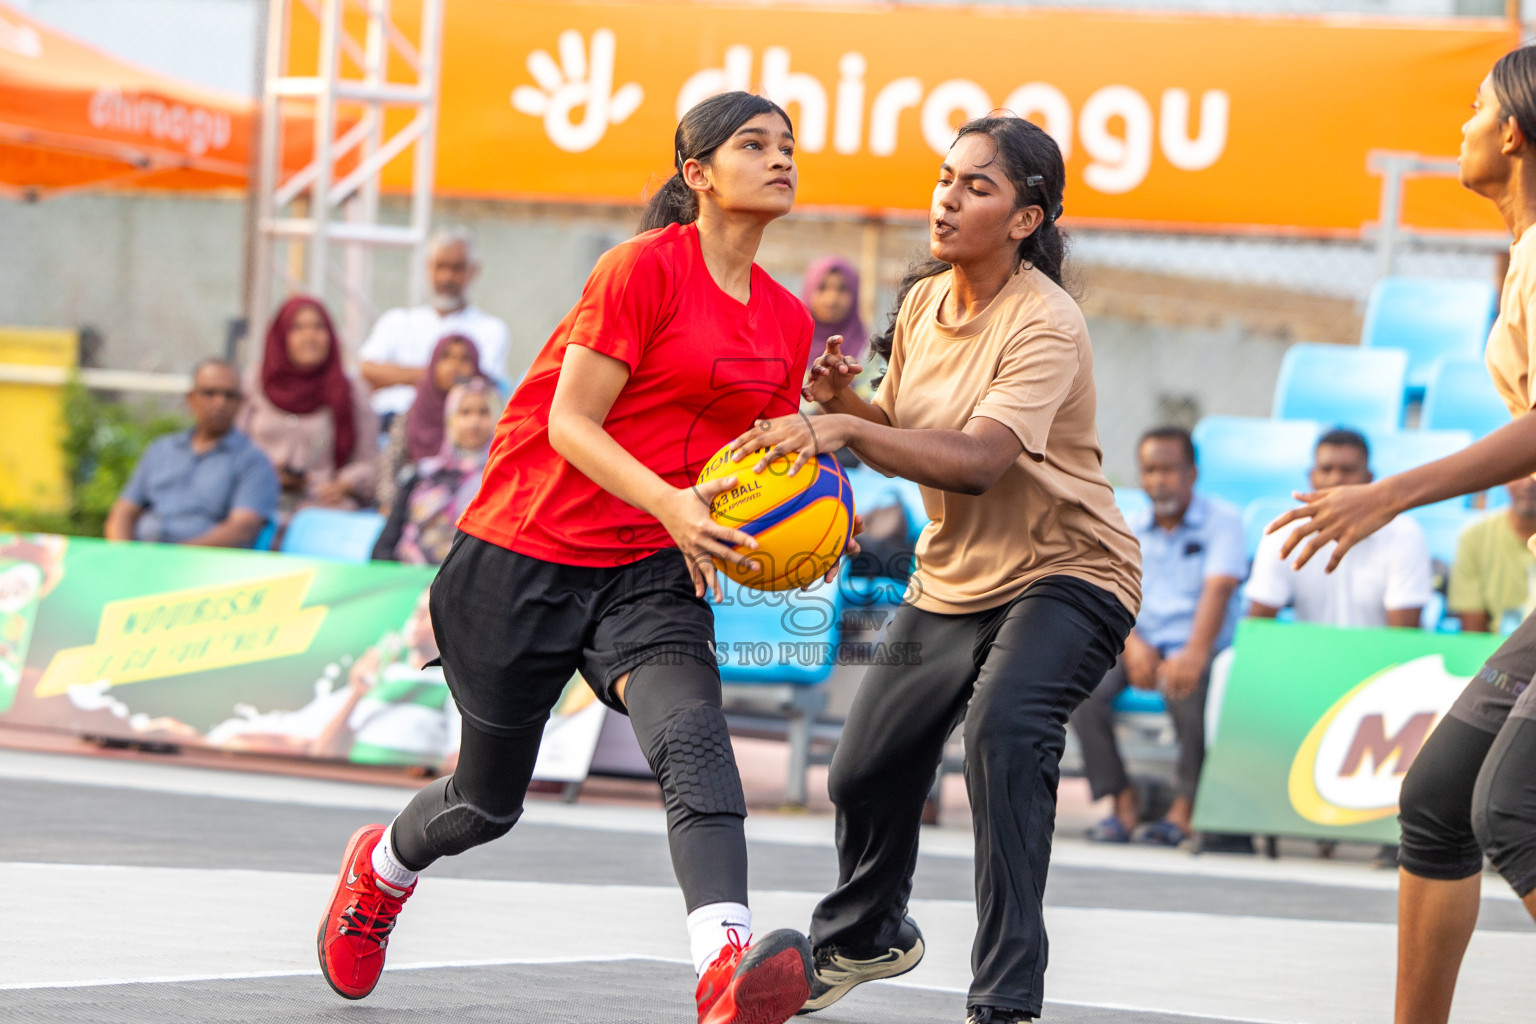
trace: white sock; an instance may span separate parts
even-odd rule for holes
[[[701,975],[716,958],[722,948],[730,942],[732,930],[738,943],[744,945],[749,941],[751,933],[751,911],[746,905],[730,902],[719,902],[700,907],[689,914],[687,920],[690,942],[690,950],[696,969],[696,974]]]
[[[413,885],[418,877],[418,873],[407,868],[396,859],[391,847],[392,822],[374,849],[371,860],[375,875],[390,886],[403,891]]]

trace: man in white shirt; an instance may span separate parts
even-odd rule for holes
[[[1333,574],[1324,571],[1329,555],[1322,551],[1299,572],[1278,556],[1289,529],[1265,536],[1258,547],[1247,586],[1250,616],[1274,618],[1284,606],[1293,606],[1296,621],[1357,628],[1390,626],[1418,628],[1423,607],[1430,601],[1432,590],[1430,556],[1422,529],[1409,516],[1400,516],[1350,550]],[[1317,492],[1345,485],[1370,483],[1373,477],[1368,467],[1369,451],[1365,438],[1355,430],[1337,429],[1324,434],[1316,446],[1310,485]]]
[[[480,370],[495,381],[504,393],[510,391],[506,366],[510,339],[505,322],[469,304],[468,291],[480,269],[470,234],[460,229],[442,229],[435,233],[429,243],[426,268],[433,293],[427,305],[391,309],[381,316],[359,351],[363,379],[374,389],[370,404],[384,420],[410,409],[422,371],[440,338],[457,333],[471,338],[478,348]]]

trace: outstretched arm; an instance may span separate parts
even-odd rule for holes
[[[1291,522],[1302,520],[1281,548],[1280,557],[1286,558],[1299,549],[1295,564],[1299,569],[1330,541],[1338,543],[1326,568],[1333,572],[1348,550],[1406,510],[1497,486],[1512,479],[1536,473],[1536,415],[1527,412],[1482,439],[1449,456],[1370,484],[1342,487],[1325,492],[1297,495],[1305,504],[1282,515],[1267,529],[1270,533]]]

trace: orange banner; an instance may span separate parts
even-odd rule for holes
[[[1402,21],[1201,16],[872,5],[833,9],[761,4],[532,2],[528,0],[453,0],[446,13],[437,185],[444,194],[633,202],[670,172],[672,135],[679,112],[715,90],[759,89],[784,104],[796,122],[802,205],[899,212],[925,209],[939,160],[960,120],[1003,106],[1032,119],[1055,135],[1068,157],[1067,216],[1080,222],[1352,233],[1377,217],[1381,182],[1366,169],[1372,149],[1454,155],[1469,103],[1494,60],[1519,42],[1509,23],[1487,20]],[[1405,219],[1416,226],[1458,230],[1500,227],[1489,206],[1448,180],[1412,182],[1406,192]]]
[[[82,186],[201,190],[244,187],[248,171],[255,105],[249,98],[221,93],[146,70],[51,28],[0,0],[0,198],[37,198]],[[312,149],[313,118],[290,113],[284,124],[287,166],[302,167]]]

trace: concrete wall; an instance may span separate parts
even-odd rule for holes
[[[116,368],[158,371],[183,371],[199,356],[223,352],[229,319],[240,315],[243,202],[234,200],[72,195],[36,204],[0,203],[0,324],[97,328],[106,340],[99,364]]]

